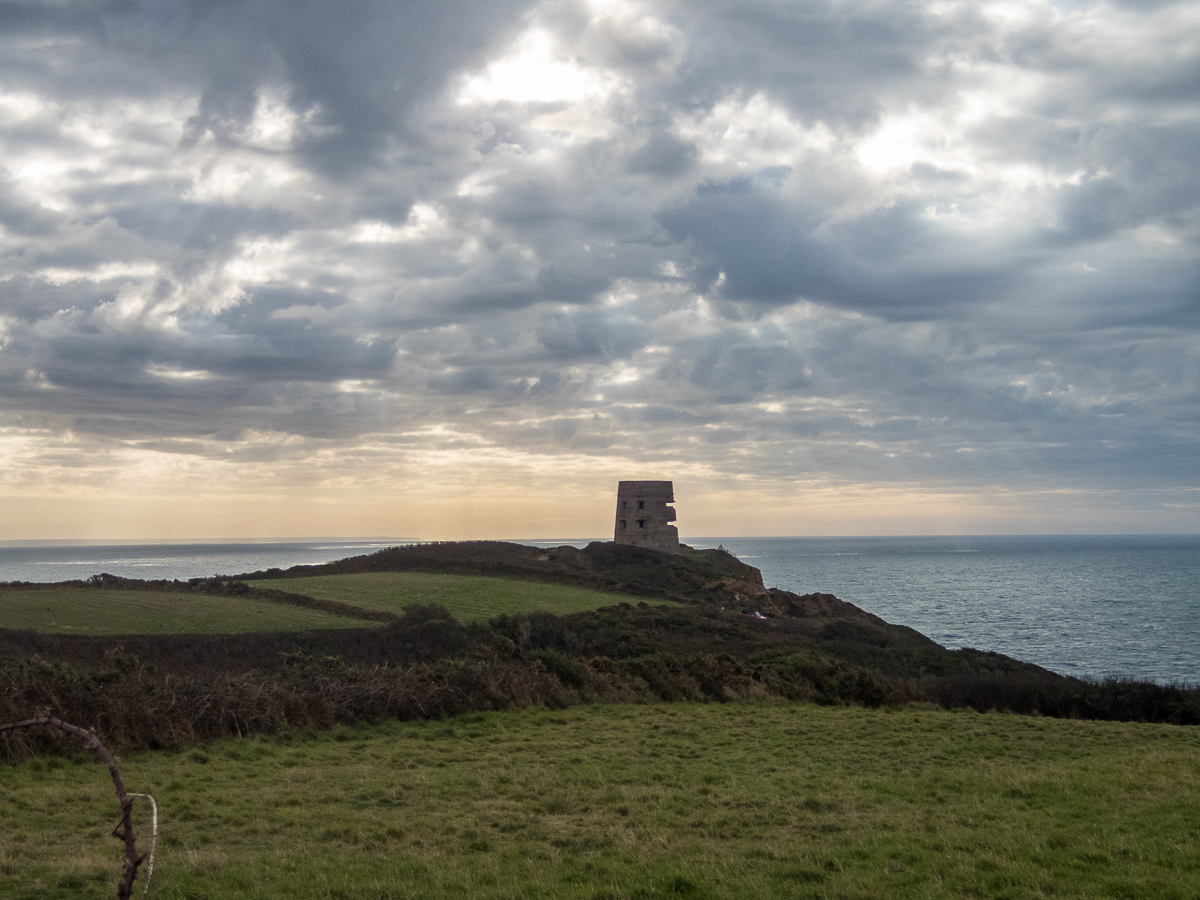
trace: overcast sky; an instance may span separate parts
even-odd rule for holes
[[[565,0],[66,2],[0,3],[0,538],[381,535],[431,538],[600,536],[610,533],[618,478],[673,479],[682,535],[1200,531],[1200,2]]]

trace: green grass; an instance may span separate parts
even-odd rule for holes
[[[118,634],[224,633],[366,627],[376,624],[308,609],[241,597],[202,594],[54,587],[45,589],[0,591],[0,620],[6,628],[37,630],[41,632],[105,635]]]
[[[0,591],[0,621],[5,627],[53,633],[102,634],[232,633],[337,628],[374,627],[376,623],[245,597],[202,594],[55,587],[32,590]],[[460,622],[485,621],[501,613],[514,614],[541,611],[565,614],[641,599],[561,585],[536,583],[500,578],[412,573],[366,573],[250,582],[254,587],[271,588],[398,614],[410,603],[444,605]]]
[[[271,588],[398,614],[407,604],[441,605],[461,622],[486,621],[500,614],[511,615],[541,611],[564,615],[627,602],[636,603],[643,598],[600,592],[571,586],[530,582],[504,578],[406,572],[390,573],[364,573],[255,581],[250,583],[257,587]]]
[[[129,790],[149,790],[159,799],[162,834],[150,896],[162,898],[282,898],[646,900],[653,898],[1195,898],[1200,892],[1200,731],[1175,727],[1056,720],[919,709],[873,710],[767,703],[760,704],[616,706],[479,714],[442,722],[401,723],[226,742],[182,751],[129,754],[121,762]],[[112,897],[122,846],[108,835],[117,814],[111,784],[101,763],[83,758],[34,760],[0,771],[0,886],[6,899]]]

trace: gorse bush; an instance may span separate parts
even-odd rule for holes
[[[1062,678],[1051,673],[1035,674],[962,673],[957,675],[925,680],[918,689],[924,697],[946,707],[1070,718],[1122,721],[1160,722],[1179,725],[1200,725],[1200,690],[1113,678],[1095,681]]]
[[[915,698],[913,692],[902,679],[886,677],[877,671],[814,652],[802,652],[768,658],[760,663],[759,676],[773,692],[792,699],[809,701],[830,705],[850,703],[870,707],[901,703]]]
[[[275,670],[243,672],[203,669],[191,674],[161,673],[121,647],[113,648],[106,666],[91,670],[35,656],[0,670],[0,721],[14,721],[45,712],[96,730],[116,749],[161,748],[228,737],[396,719],[436,719],[471,712],[542,706],[555,709],[590,702],[717,701],[774,697],[832,705],[877,706],[924,700],[945,706],[1061,717],[1200,724],[1200,691],[1115,680],[1092,683],[1052,676],[965,674],[906,681],[811,651],[742,662],[728,653],[679,654],[663,651],[620,659],[599,656],[580,659],[552,649],[524,650],[500,633],[462,655],[408,665],[355,665],[335,656],[293,652],[282,655]],[[10,759],[43,752],[69,753],[71,743],[51,731],[4,734],[2,752]]]
[[[539,662],[563,684],[568,687],[576,689],[583,688],[588,680],[588,669],[582,661],[555,650],[537,650],[529,653],[529,658]]]
[[[144,666],[122,672],[85,672],[68,665],[34,658],[0,671],[0,721],[15,721],[42,709],[100,732],[111,745],[125,749],[166,747],[224,737],[274,732],[284,728],[325,729],[339,723],[400,719],[441,718],[475,710],[498,710],[535,704],[566,705],[563,685],[542,666],[494,655],[478,655],[404,667],[379,666],[360,670],[332,657],[291,657],[289,668],[283,672],[230,674],[208,671],[189,676],[159,675]],[[63,742],[52,734],[32,733],[4,734],[6,754],[11,758],[43,750],[61,750]]]
[[[63,662],[34,657],[0,670],[0,722],[23,718],[33,711],[45,711],[97,730],[114,746],[122,749],[167,747],[225,737],[276,732],[285,728],[321,729],[363,721],[439,718],[470,712],[539,706],[559,708],[582,702],[604,702],[749,699],[773,696],[878,706],[877,696],[861,687],[865,677],[813,680],[813,671],[837,671],[836,663],[814,661],[811,666],[746,666],[728,654],[676,654],[661,652],[619,660],[602,657],[580,659],[552,650],[524,651],[501,634],[463,656],[405,666],[354,666],[339,658],[295,652],[282,655],[280,669],[268,672],[228,672],[205,670],[185,675],[157,672],[120,647],[110,654],[110,667],[88,671]],[[11,758],[42,751],[62,751],[62,742],[54,734],[5,735],[4,753]]]

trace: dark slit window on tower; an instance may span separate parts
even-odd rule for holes
[[[638,527],[640,528],[644,528],[645,526],[645,520],[638,520]]]

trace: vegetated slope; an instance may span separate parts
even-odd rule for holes
[[[429,544],[392,548],[319,566],[303,566],[235,576],[251,584],[270,575],[269,585],[306,584],[308,578],[345,573],[428,572],[488,575],[575,586],[647,598],[671,600],[686,605],[681,609],[618,608],[579,613],[567,619],[531,613],[515,625],[509,616],[492,623],[505,636],[536,649],[552,649],[576,655],[620,658],[660,650],[689,653],[726,652],[739,657],[814,648],[848,661],[903,676],[1000,669],[1042,673],[1046,670],[995,654],[954,654],[911,628],[891,624],[829,594],[799,594],[765,587],[760,571],[721,549],[669,554],[634,546],[595,542],[581,550],[568,546],[548,550],[510,543],[483,541]],[[743,608],[764,612],[769,620],[749,620],[740,615]]]
[[[732,898],[1193,897],[1200,895],[1200,773],[1195,764],[1199,735],[1190,730],[914,709],[841,709],[778,703],[589,706],[469,715],[447,722],[396,722],[228,741],[177,752],[125,754],[120,768],[130,790],[152,792],[163,815],[152,896],[316,900],[337,897],[441,900],[521,895],[576,900],[636,898]],[[118,865],[110,836],[114,791],[100,762],[51,759],[7,768],[0,785],[0,849],[5,897],[53,900],[111,896]]]
[[[894,626],[828,594],[797,595],[764,587],[758,571],[716,550],[675,556],[638,548],[603,545],[542,551],[517,545],[486,543],[403,548],[323,566],[288,570],[298,577],[350,571],[445,571],[527,577],[560,584],[616,587],[682,603],[626,602],[565,616],[542,613],[497,616],[487,623],[459,623],[440,607],[412,605],[399,617],[363,609],[358,613],[387,619],[376,627],[232,635],[128,635],[116,638],[45,634],[0,629],[0,657],[12,661],[0,670],[0,721],[24,718],[33,710],[49,709],[71,721],[100,729],[119,747],[157,746],[289,727],[324,728],[339,722],[455,715],[473,710],[637,700],[721,700],[778,697],[823,703],[877,706],[913,701],[1069,717],[1200,724],[1200,690],[1122,681],[1092,683],[1064,677],[999,654],[945,649],[912,629]],[[211,580],[192,585],[198,591],[279,597],[282,602],[343,605],[250,586],[258,578],[246,582]],[[18,756],[53,739],[23,739],[0,750]],[[739,614],[744,604],[771,614],[765,621]]]
[[[442,606],[459,622],[481,622],[502,614],[509,615],[543,612],[565,615],[638,599],[629,595],[607,593],[571,585],[495,577],[407,571],[403,572],[362,572],[252,581],[255,587],[275,588],[320,599],[349,604],[399,615],[406,606],[414,604]]]

